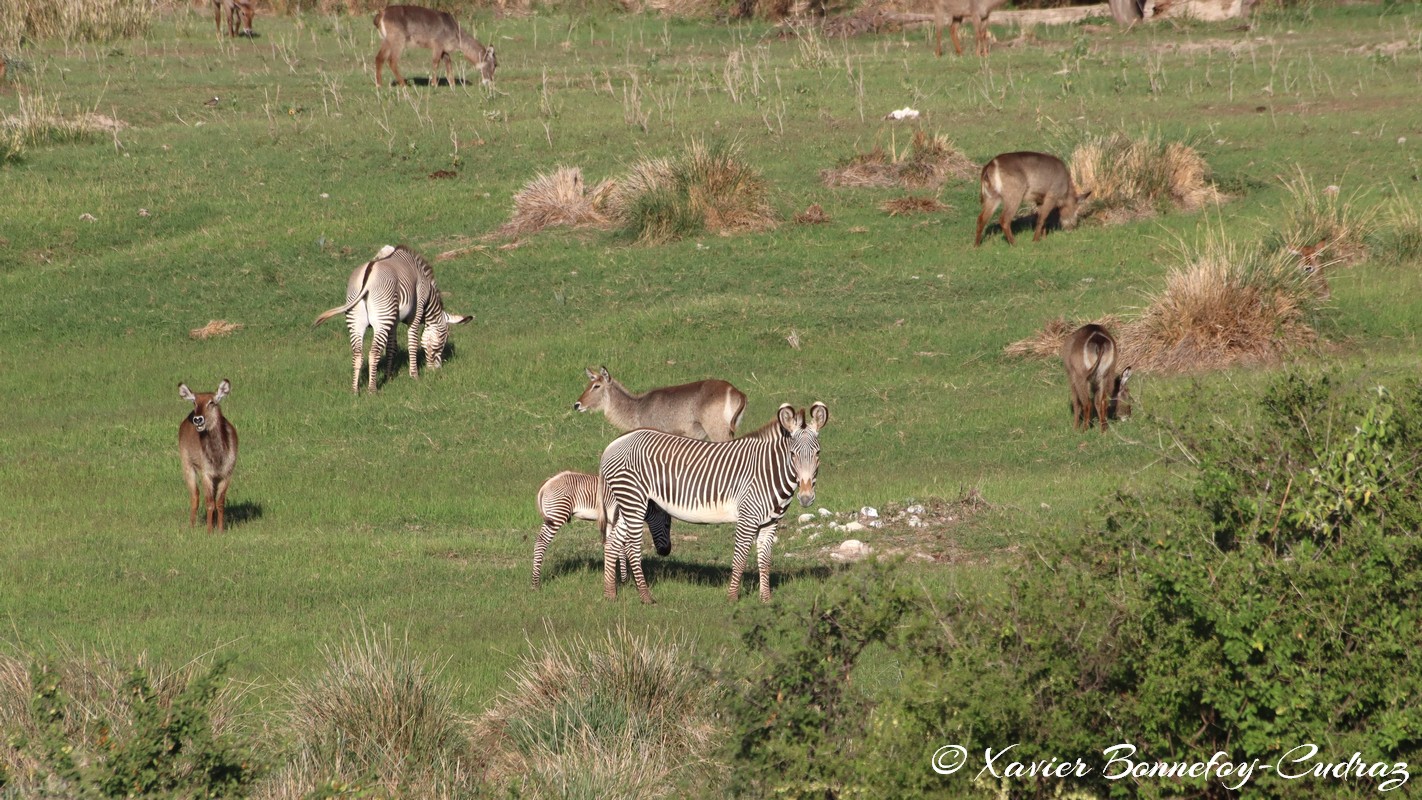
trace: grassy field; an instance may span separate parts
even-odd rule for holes
[[[446,664],[470,711],[485,707],[528,641],[614,627],[690,630],[706,648],[736,648],[735,610],[723,600],[731,549],[729,528],[677,525],[672,558],[648,560],[656,607],[600,600],[600,552],[590,525],[569,526],[551,548],[542,593],[528,590],[537,485],[559,469],[591,470],[615,432],[603,418],[573,413],[585,367],[603,364],[633,389],[721,376],[749,394],[746,430],[770,419],[780,402],[829,405],[817,504],[838,512],[979,492],[991,508],[923,534],[868,532],[871,546],[943,556],[913,567],[928,585],[991,585],[1042,537],[1075,525],[1115,488],[1169,480],[1169,418],[1187,413],[1215,415],[1224,436],[1267,370],[1138,378],[1136,418],[1104,435],[1073,432],[1059,363],[1006,358],[1002,349],[1060,315],[1131,314],[1179,260],[1173,249],[1214,229],[1233,239],[1275,243],[1291,175],[1338,186],[1361,207],[1422,201],[1419,176],[1422,10],[1400,3],[1263,16],[1249,32],[1228,25],[1152,24],[1129,31],[1040,27],[1020,42],[1001,24],[992,58],[933,58],[926,30],[840,40],[779,36],[769,27],[630,17],[477,18],[478,35],[500,52],[496,91],[464,86],[375,87],[376,32],[366,17],[258,17],[255,39],[217,40],[205,11],[162,16],[144,38],[103,44],[40,43],[23,51],[0,88],[0,115],[40,96],[66,116],[105,114],[125,127],[68,141],[36,140],[0,171],[7,209],[0,217],[0,336],[10,348],[0,365],[0,634],[24,652],[70,645],[179,663],[216,647],[236,656],[236,675],[266,690],[316,667],[321,649],[363,625],[388,626]],[[1066,154],[1086,136],[1147,133],[1196,146],[1231,199],[1218,209],[1081,229],[1010,247],[998,236],[972,249],[977,185],[957,180],[936,193],[947,213],[891,217],[878,206],[903,190],[826,189],[819,173],[863,151],[907,148],[914,126],[882,119],[907,104],[979,164],[1002,150],[1037,149]],[[644,157],[677,155],[694,139],[732,143],[766,177],[783,224],[773,232],[638,247],[604,230],[551,230],[514,242],[483,238],[509,218],[512,195],[537,174],[577,165],[591,185]],[[477,320],[450,333],[454,349],[441,372],[391,375],[377,395],[352,397],[343,326],[308,327],[317,313],[342,302],[346,275],[385,244],[405,243],[433,258],[448,308]],[[1313,321],[1329,344],[1306,357],[1371,383],[1417,374],[1422,277],[1417,265],[1374,258],[1332,276],[1333,302]],[[176,384],[210,392],[225,377],[234,387],[224,406],[243,442],[223,537],[188,528],[174,439],[186,410]],[[835,562],[791,517],[774,560],[776,597],[811,594]],[[243,326],[227,337],[195,341],[188,333],[216,319]],[[429,74],[425,51],[411,50],[401,66],[408,78]],[[789,221],[814,202],[832,219],[823,226]],[[1180,400],[1192,384],[1204,387],[1205,406]]]

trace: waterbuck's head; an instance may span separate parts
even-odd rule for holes
[[[815,499],[815,485],[819,464],[819,431],[828,423],[828,409],[823,403],[814,402],[808,412],[798,411],[790,404],[782,404],[776,416],[782,435],[789,439],[789,460],[798,484],[798,494],[802,506],[809,506]]]
[[[462,31],[460,31],[460,49],[468,60],[477,66],[480,71],[482,84],[486,86],[492,84],[494,76],[498,63],[494,47],[481,44],[476,37]]]
[[[182,382],[179,386],[180,397],[193,403],[194,409],[188,418],[199,433],[204,433],[211,429],[216,429],[221,425],[222,415],[219,404],[231,390],[230,382],[224,378],[215,393],[194,393]]]
[[[574,410],[583,413],[604,408],[608,393],[608,387],[614,382],[604,365],[595,372],[591,369],[586,369],[585,373],[589,380],[589,384],[573,405]]]
[[[1093,190],[1089,189],[1083,192],[1077,191],[1076,187],[1072,185],[1066,198],[1061,204],[1058,217],[1060,225],[1064,229],[1070,230],[1077,227],[1080,215],[1087,200],[1093,195]]]
[[[1132,372],[1132,367],[1127,367],[1115,379],[1111,388],[1112,392],[1109,403],[1108,415],[1120,420],[1128,419],[1132,412],[1132,399],[1128,387],[1128,382]]]
[[[448,336],[449,326],[456,324],[465,324],[473,319],[473,315],[457,315],[441,311],[435,321],[427,322],[421,334],[421,345],[426,357],[426,365],[436,369],[441,367]]]

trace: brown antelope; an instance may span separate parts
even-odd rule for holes
[[[184,383],[179,385],[179,397],[193,403],[194,409],[179,426],[179,450],[184,476],[190,493],[190,527],[196,524],[200,485],[206,496],[207,531],[212,532],[215,511],[219,534],[225,530],[225,498],[238,455],[238,436],[234,425],[223,415],[220,404],[231,390],[230,382],[224,378],[215,393],[193,393]]]
[[[220,36],[222,30],[224,12],[227,17],[229,35],[233,37],[240,35],[253,36],[252,23],[255,9],[251,0],[213,0],[217,30]],[[239,29],[239,15],[241,24]]]
[[[713,379],[650,390],[642,394],[633,394],[611,376],[604,365],[599,371],[585,370],[590,383],[572,407],[576,412],[603,411],[613,425],[623,431],[648,428],[691,438],[721,442],[733,439],[747,402],[746,395],[726,381]]]
[[[1123,420],[1131,414],[1131,399],[1127,386],[1132,370],[1129,366],[1118,375],[1114,372],[1118,348],[1114,339],[1104,327],[1096,324],[1087,324],[1078,329],[1066,339],[1061,350],[1071,389],[1074,427],[1084,430],[1091,428],[1091,416],[1094,409],[1102,431],[1106,431],[1108,416]]]
[[[374,23],[382,38],[375,62],[377,87],[382,85],[381,68],[387,61],[400,86],[408,85],[398,69],[398,60],[407,45],[429,48],[433,53],[433,63],[430,82],[437,83],[437,72],[442,61],[445,67],[448,85],[453,86],[451,53],[459,52],[480,69],[483,84],[491,84],[497,65],[494,47],[486,47],[474,37],[462,31],[454,17],[449,13],[411,5],[390,5],[375,14]]]
[[[980,246],[985,226],[998,205],[1003,205],[999,224],[1009,244],[1015,244],[1010,222],[1025,199],[1035,204],[1036,220],[1033,241],[1038,241],[1043,235],[1047,219],[1054,210],[1058,212],[1059,222],[1065,228],[1075,227],[1080,210],[1079,204],[1091,195],[1092,191],[1078,192],[1074,186],[1067,166],[1058,157],[1036,152],[1013,152],[996,156],[983,167],[980,180],[980,197],[982,209],[977,222],[975,246]]]
[[[1299,267],[1308,278],[1316,282],[1319,297],[1325,301],[1331,298],[1331,290],[1323,271],[1325,264],[1320,257],[1329,244],[1329,240],[1325,237],[1313,245],[1296,246],[1292,245],[1285,245],[1285,251],[1299,257]]]
[[[1008,0],[935,0],[935,12],[936,56],[943,56],[943,41],[942,31],[945,18],[950,20],[949,31],[953,46],[958,55],[962,55],[963,51],[958,34],[958,28],[961,22],[966,19],[973,22],[977,56],[987,56],[989,51],[987,20],[993,10],[1005,4]]]

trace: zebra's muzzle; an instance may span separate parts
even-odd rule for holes
[[[807,486],[802,484],[799,489],[798,496],[802,507],[808,507],[814,502],[815,496],[815,491],[812,484]]]

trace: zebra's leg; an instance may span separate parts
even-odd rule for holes
[[[379,366],[383,359],[391,331],[381,327],[375,327],[372,335],[371,348],[369,354],[368,381],[368,391],[373,393],[378,391]]]
[[[671,516],[655,502],[649,501],[646,514],[646,521],[652,537],[657,554],[664,557],[669,555],[672,549],[671,534]]]
[[[762,602],[769,602],[771,598],[770,562],[772,549],[777,540],[776,531],[776,523],[773,521],[759,531],[756,542],[758,574],[759,597]]]
[[[655,603],[650,593],[643,570],[641,555],[644,532],[639,530],[635,536],[626,537],[623,542],[623,558],[630,563],[631,571],[642,603],[650,605]]]
[[[537,537],[535,544],[531,587],[535,590],[541,589],[541,568],[547,549],[557,532],[566,521],[566,519],[560,521],[550,518],[545,518]]]
[[[755,542],[758,526],[753,522],[748,522],[743,519],[737,521],[734,543],[731,578],[727,593],[729,602],[738,602],[740,586],[751,548]]]
[[[356,318],[354,310],[347,313],[347,319],[353,367],[352,392],[358,395],[359,387],[359,381],[363,364],[363,346],[365,322]]]
[[[418,378],[418,367],[420,339],[418,333],[421,326],[421,317],[417,315],[409,324],[407,332],[407,346],[409,374],[411,378]]]
[[[625,534],[622,521],[617,513],[613,510],[612,519],[607,522],[608,530],[604,537],[604,598],[610,600],[615,600],[617,591],[617,570],[616,561],[623,549],[620,544],[620,540]]]

